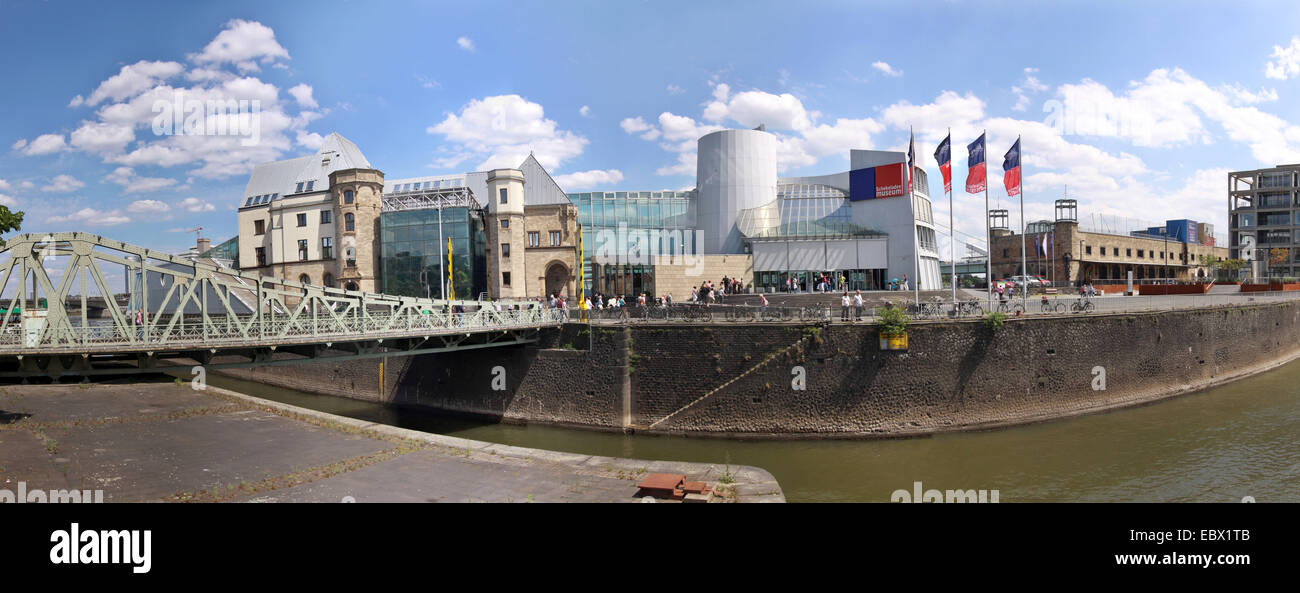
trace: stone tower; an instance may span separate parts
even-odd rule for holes
[[[487,194],[486,198],[487,220],[487,282],[490,298],[526,298],[526,276],[524,214],[524,177],[522,171],[515,169],[498,169],[487,172]]]
[[[380,253],[379,230],[384,175],[381,171],[373,169],[346,169],[332,172],[329,177],[337,230],[338,248],[335,257],[338,265],[337,286],[347,289],[371,292],[379,292],[378,278]]]

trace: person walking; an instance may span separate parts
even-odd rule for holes
[[[841,321],[847,322],[850,321],[849,314],[849,310],[851,303],[850,297],[846,291],[842,294],[841,303]]]
[[[860,290],[857,290],[854,295],[853,302],[855,310],[855,321],[862,321],[862,312],[864,304],[863,298]]]

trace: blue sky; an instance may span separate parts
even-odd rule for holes
[[[0,55],[8,91],[0,119],[0,203],[27,212],[23,232],[84,230],[168,251],[180,251],[194,241],[184,230],[199,225],[216,241],[235,234],[235,210],[253,163],[310,154],[323,136],[336,131],[353,140],[389,179],[515,164],[531,149],[567,190],[692,188],[695,138],[708,130],[765,125],[780,138],[780,165],[785,176],[844,171],[849,148],[904,149],[912,125],[932,181],[939,175],[930,154],[949,126],[953,128],[957,226],[960,232],[982,236],[983,197],[964,194],[965,144],[988,128],[992,203],[1015,208],[1001,187],[1001,154],[1023,134],[1028,219],[1046,218],[1067,184],[1085,222],[1098,213],[1153,222],[1182,217],[1211,222],[1226,236],[1226,171],[1300,161],[1300,38],[1300,6],[1292,2],[1211,3],[1095,2],[387,2],[45,2],[0,0],[0,31],[11,50]],[[193,96],[262,100],[259,144],[245,147],[234,137],[157,136],[150,105],[177,88]],[[947,200],[935,189],[935,213],[946,226]],[[1053,104],[1082,117],[1053,118]]]

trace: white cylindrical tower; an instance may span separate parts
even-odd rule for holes
[[[769,203],[777,197],[776,137],[764,131],[754,130],[724,130],[705,135],[698,140],[697,165],[697,223],[704,236],[700,251],[705,254],[743,253],[743,239],[735,224],[740,211]]]

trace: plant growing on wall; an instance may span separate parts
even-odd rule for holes
[[[910,317],[899,306],[890,306],[879,311],[877,325],[882,335],[900,335],[906,332],[907,326],[910,321]]]
[[[991,333],[995,333],[1004,325],[1006,316],[1003,312],[991,312],[986,314],[983,321],[985,326]]]

